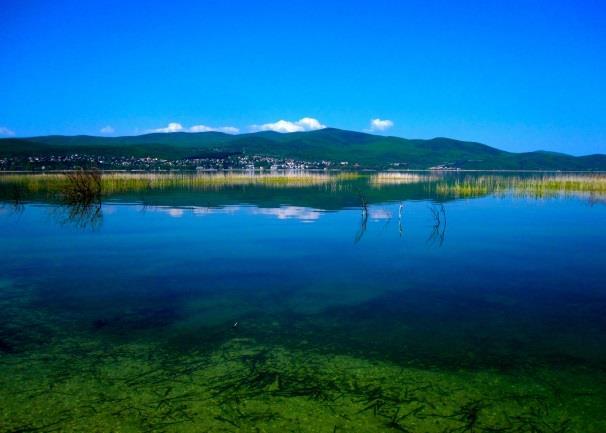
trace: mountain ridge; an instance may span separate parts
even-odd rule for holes
[[[554,170],[606,170],[606,155],[598,154],[575,156],[562,153],[542,150],[516,153],[503,150],[476,141],[465,141],[444,137],[436,137],[429,139],[411,139],[330,128],[311,131],[287,133],[264,131],[233,135],[216,131],[200,132],[151,133],[139,135],[110,137],[87,135],[54,135],[0,139],[0,158],[14,158],[37,157],[52,155],[68,155],[76,153],[98,156],[155,157],[171,160],[227,154],[258,155],[307,161],[329,160],[336,164],[347,161],[349,166],[364,168],[388,168],[393,167],[419,169],[438,167],[458,169]]]

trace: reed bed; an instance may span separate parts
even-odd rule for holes
[[[114,173],[104,176],[104,191],[109,194],[119,192],[124,192],[148,190],[160,190],[177,188],[195,190],[219,189],[232,186],[262,186],[272,188],[305,187],[323,185],[337,180],[328,174],[302,173],[272,174],[230,173],[202,174],[191,175],[187,174],[134,174]]]
[[[189,190],[217,190],[230,187],[257,186],[269,188],[300,188],[321,186],[336,192],[351,186],[350,182],[366,178],[370,187],[378,188],[387,185],[427,184],[427,191],[443,197],[473,197],[491,194],[511,194],[536,197],[571,196],[588,197],[597,201],[606,197],[606,175],[602,174],[561,174],[522,177],[518,176],[467,176],[453,180],[424,174],[389,172],[379,173],[368,176],[357,173],[323,173],[299,171],[276,173],[225,172],[192,174],[186,173],[104,173],[99,175],[99,179],[88,176],[91,172],[81,171],[79,177],[69,173],[23,174],[10,174],[0,175],[0,197],[22,200],[33,195],[53,197],[78,197],[87,193],[76,180],[94,180],[95,191],[93,197],[108,196],[119,193],[180,189]],[[85,187],[91,182],[84,182]]]
[[[470,176],[454,181],[443,181],[435,184],[435,192],[440,196],[472,197],[490,194],[513,194],[519,196],[527,196],[539,198],[545,197],[568,196],[597,197],[606,196],[606,175],[548,175],[537,177],[480,176],[476,177]]]
[[[117,193],[136,192],[155,190],[186,189],[191,190],[213,190],[237,186],[261,186],[271,188],[307,187],[325,185],[332,185],[342,181],[353,180],[360,176],[356,173],[341,173],[337,174],[302,172],[270,173],[266,174],[252,173],[219,172],[199,174],[174,173],[104,173],[100,178],[100,190],[105,196]],[[0,175],[0,190],[9,191],[18,190],[22,195],[35,194],[45,194],[49,195],[62,194],[74,187],[74,182],[72,173],[55,173],[51,174],[16,174]]]

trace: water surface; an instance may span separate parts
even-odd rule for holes
[[[17,203],[5,200],[0,210],[0,305],[0,429],[8,431],[215,431],[606,432],[606,315],[606,230],[606,207],[592,196],[569,194],[539,198],[514,194],[476,194],[468,199],[436,194],[427,181],[376,185],[363,178],[331,184],[276,188],[256,185],[231,186],[202,191],[187,189],[127,192],[109,196],[102,204],[79,208],[40,198]]]

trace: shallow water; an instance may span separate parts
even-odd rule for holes
[[[17,204],[6,201],[0,209],[0,431],[235,431],[586,432],[606,432],[606,268],[606,206],[578,194],[540,199],[503,194],[461,199],[435,196],[425,184],[371,186],[363,179],[332,185],[274,189],[262,186],[234,186],[207,191],[175,190],[115,194],[98,207],[75,208],[39,199]]]

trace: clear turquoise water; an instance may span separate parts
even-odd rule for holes
[[[366,219],[352,190],[322,192],[322,200],[315,200],[313,189],[302,194],[255,188],[226,190],[219,193],[187,192],[114,197],[93,214],[73,215],[71,208],[35,201],[16,207],[7,203],[0,209],[0,300],[3,312],[0,322],[1,431],[249,431],[545,431],[606,431],[606,374],[606,206],[579,197],[538,199],[495,196],[443,201],[408,187],[390,186],[387,194],[370,201]],[[445,209],[438,229],[429,208],[439,209],[440,202]]]

